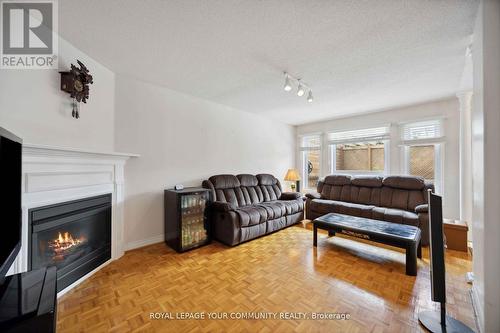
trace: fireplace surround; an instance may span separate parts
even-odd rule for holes
[[[125,192],[124,181],[124,168],[127,161],[131,158],[140,157],[136,154],[91,151],[74,148],[69,148],[39,145],[27,143],[23,145],[22,164],[22,218],[21,249],[8,274],[24,273],[38,264],[33,265],[32,248],[32,231],[43,231],[43,228],[52,229],[43,220],[64,218],[64,214],[52,213],[43,217],[47,213],[46,208],[53,207],[68,208],[67,204],[71,204],[81,201],[88,204],[88,200],[93,200],[97,197],[105,197],[110,206],[105,209],[110,219],[108,229],[110,242],[109,249],[105,255],[101,253],[100,259],[95,262],[105,261],[91,271],[76,280],[65,287],[59,287],[58,297],[62,295],[87,278],[106,264],[121,257],[127,247],[123,238],[124,227],[123,223],[124,197]],[[43,237],[47,238],[46,243],[67,250],[78,252],[80,247],[74,245],[86,245],[84,236],[70,230],[65,231],[61,229],[54,234],[38,233],[38,241]],[[61,286],[67,283],[61,282]]]
[[[36,208],[29,210],[29,263],[29,270],[52,266],[57,266],[57,290],[61,291],[72,283],[101,265],[111,258],[111,193],[106,195],[98,196]]]

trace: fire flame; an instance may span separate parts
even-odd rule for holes
[[[65,250],[70,248],[83,242],[84,242],[84,238],[73,238],[71,234],[68,232],[63,232],[65,233],[58,232],[58,237],[54,240],[51,242],[50,246],[56,250]]]

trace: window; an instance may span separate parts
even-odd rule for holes
[[[386,170],[387,160],[387,156],[386,152],[388,144],[389,134],[389,127],[377,127],[367,129],[333,132],[328,134],[328,141],[330,148],[330,168],[332,173],[344,171],[366,173],[384,173]]]
[[[405,142],[417,140],[422,140],[429,139],[434,140],[442,137],[442,129],[441,120],[428,120],[430,121],[425,121],[403,124],[402,138]]]
[[[435,153],[436,149],[435,145],[424,145],[422,146],[409,146],[409,161],[408,170],[410,175],[419,176],[430,181],[435,181]]]
[[[300,157],[301,173],[302,185],[304,189],[315,189],[317,185],[320,176],[321,156],[321,135],[308,135],[300,137]]]
[[[402,125],[402,138],[404,153],[404,169],[406,174],[410,175],[423,177],[427,181],[433,183],[437,192],[442,194],[442,178],[441,174],[442,170],[443,131],[441,119],[408,123]]]

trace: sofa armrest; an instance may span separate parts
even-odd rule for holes
[[[310,193],[307,193],[306,196],[308,199],[320,199],[321,197],[322,196],[318,193],[314,192]]]
[[[232,211],[236,210],[236,206],[233,204],[228,202],[216,201],[214,203],[213,201],[210,205],[213,210],[224,212]]]
[[[428,213],[428,204],[423,204],[419,205],[415,207],[415,211],[417,214],[420,213]]]
[[[302,194],[298,192],[283,192],[280,197],[279,200],[294,200],[298,199],[302,197]]]

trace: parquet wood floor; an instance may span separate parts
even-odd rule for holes
[[[423,260],[418,261],[418,277],[405,276],[404,253],[397,249],[351,239],[345,236],[328,238],[324,232],[319,235],[317,250],[312,247],[312,232],[299,226],[295,226],[232,248],[217,243],[179,255],[161,243],[128,252],[120,259],[106,266],[58,301],[58,332],[320,332],[420,332],[417,316],[422,309],[439,309],[430,299],[429,264],[427,248],[423,252]],[[476,329],[467,285],[464,274],[471,269],[471,261],[467,253],[446,251],[448,313]],[[180,313],[197,312],[304,312],[310,314],[314,312],[341,312],[350,314],[350,320],[275,319],[263,320],[188,320],[150,319],[150,312]]]

